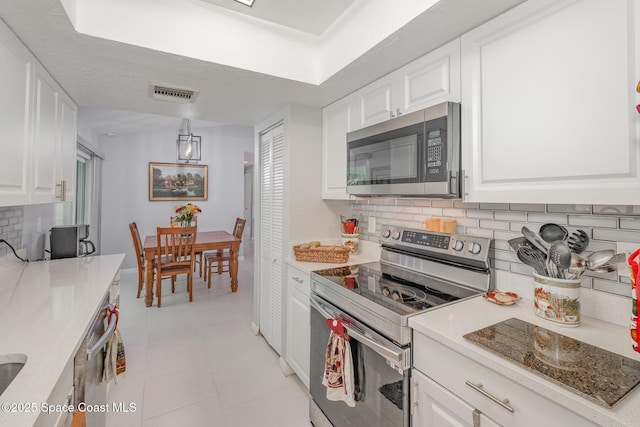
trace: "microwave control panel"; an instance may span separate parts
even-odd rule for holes
[[[425,177],[427,182],[447,181],[447,137],[446,126],[440,126],[440,123],[428,123],[425,132],[425,145],[426,145],[424,162],[425,170]],[[443,118],[444,124],[446,125],[446,118]],[[430,124],[436,125],[431,128]]]

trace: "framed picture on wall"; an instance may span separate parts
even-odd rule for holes
[[[203,201],[208,199],[208,166],[204,165],[149,162],[149,201],[156,201],[187,200]]]

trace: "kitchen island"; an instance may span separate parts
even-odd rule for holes
[[[511,318],[515,318],[626,357],[635,361],[640,361],[640,354],[632,350],[628,327],[599,320],[592,317],[582,316],[580,327],[572,328],[563,327],[537,317],[534,313],[533,302],[531,298],[525,298],[510,306],[495,305],[478,296],[474,298],[410,318],[409,323],[413,329],[414,341],[441,344],[436,351],[452,351],[488,369],[497,377],[505,377],[509,380],[584,418],[594,424],[605,426],[635,426],[640,418],[640,391],[636,388],[610,409],[589,400],[568,389],[477,345],[463,336],[467,334]],[[514,406],[519,404],[529,405],[534,404],[529,402],[517,402],[512,391],[508,397]],[[456,387],[451,377],[452,384],[439,384],[447,389]],[[471,379],[477,372],[466,371],[463,373]],[[459,390],[471,389],[462,381]],[[456,368],[459,372],[463,367],[457,364]],[[491,386],[485,382],[484,386],[489,390]],[[630,306],[626,312],[630,313]]]
[[[124,258],[122,254],[24,263],[20,262],[4,263],[0,268],[0,326],[0,356],[17,353],[27,355],[27,361],[12,383],[0,396],[0,426],[30,426],[36,424],[43,413],[43,405],[49,401],[52,392],[63,376],[73,375],[73,359],[106,292],[118,291],[111,286],[119,280],[119,271]]]

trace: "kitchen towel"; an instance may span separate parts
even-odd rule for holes
[[[344,401],[349,407],[355,407],[354,390],[354,382],[353,363],[350,346],[343,336],[332,331],[331,332],[326,349],[325,372],[322,383],[327,389],[326,398],[331,401]]]
[[[117,385],[122,375],[126,369],[126,362],[123,342],[117,326],[112,336],[105,346],[105,358],[103,378],[105,382],[108,382],[114,380]]]

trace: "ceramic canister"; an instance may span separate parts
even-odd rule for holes
[[[547,277],[534,274],[534,303],[536,315],[544,319],[563,326],[578,326],[580,323],[580,304],[579,300],[581,284],[581,279],[574,279],[570,280]]]
[[[357,254],[358,252],[359,240],[359,234],[342,234],[342,246],[347,248],[350,249],[350,253],[353,254]]]

